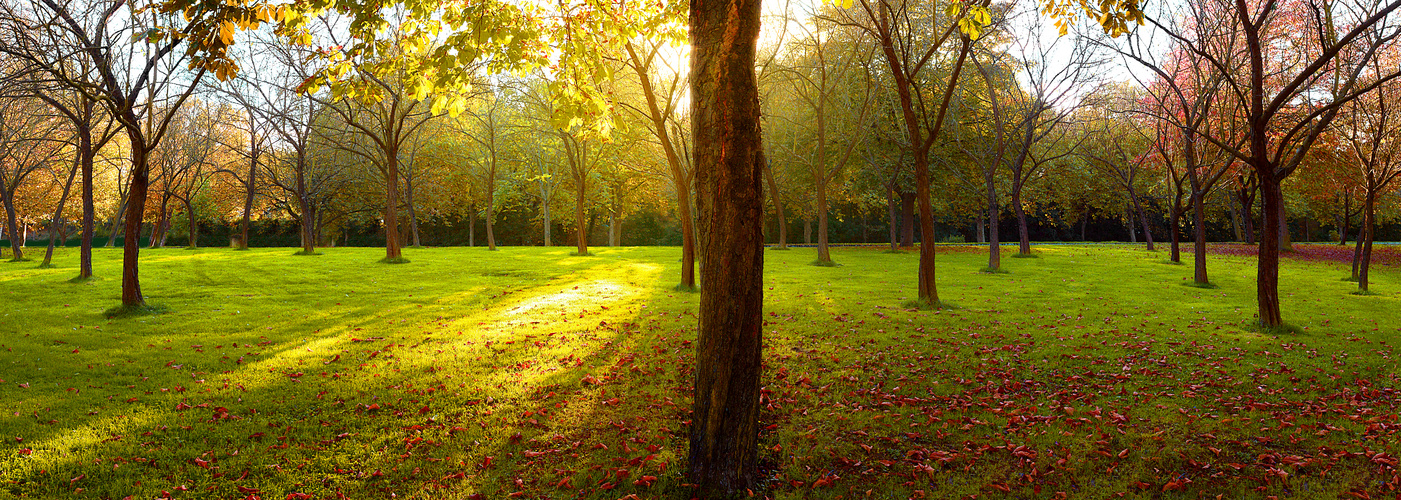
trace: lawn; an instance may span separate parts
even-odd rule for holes
[[[59,250],[56,269],[36,269],[34,261],[0,264],[0,498],[601,498],[687,498],[684,477],[697,294],[675,291],[679,252],[676,248],[593,248],[593,257],[575,257],[561,247],[407,249],[408,264],[378,264],[382,249],[332,248],[317,256],[292,256],[293,249],[167,249],[142,251],[143,291],[165,314],[108,320],[102,313],[119,302],[120,250],[97,249],[94,282],[74,284],[76,249]],[[1040,246],[1038,259],[1004,259],[1007,274],[979,274],[987,259],[978,247],[940,248],[939,289],[950,310],[910,310],[918,255],[873,249],[833,249],[839,267],[813,267],[814,250],[766,251],[766,337],[761,447],[764,487],[755,495],[779,498],[1101,498],[1116,496],[1151,498],[1391,498],[1399,487],[1397,370],[1392,345],[1401,329],[1401,269],[1376,267],[1370,296],[1354,295],[1338,262],[1285,259],[1282,266],[1282,305],[1298,332],[1273,336],[1252,331],[1255,269],[1250,255],[1211,255],[1210,270],[1216,289],[1189,288],[1192,267],[1165,264],[1166,253],[1125,246]]]

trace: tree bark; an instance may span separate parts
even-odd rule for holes
[[[1203,285],[1209,284],[1207,269],[1205,218],[1205,193],[1194,188],[1193,201],[1193,220],[1194,258],[1194,282]]]
[[[79,279],[87,279],[93,277],[92,262],[92,247],[94,234],[95,216],[93,176],[93,165],[95,153],[92,143],[91,129],[80,125],[78,151],[81,158],[83,211],[82,232],[80,251],[80,264]],[[84,105],[88,116],[91,116],[93,105],[91,101],[85,100]]]
[[[420,235],[413,196],[413,183],[412,176],[406,176],[405,183],[405,200],[409,215],[411,229],[412,243],[412,247],[421,247]]]
[[[250,140],[255,144],[249,169],[247,176],[247,182],[244,202],[240,225],[240,236],[239,249],[247,249],[249,246],[249,232],[251,217],[251,212],[254,200],[256,183],[255,182],[258,153],[256,143],[250,131]],[[300,167],[297,174],[301,185],[302,170]]]
[[[149,170],[147,145],[139,127],[128,125],[127,130],[132,158],[132,169],[125,216],[123,256],[122,301],[124,307],[139,307],[145,305],[139,282],[138,262],[139,258],[139,239],[149,187]],[[130,124],[138,123],[133,111],[129,111],[125,121]]]
[[[23,237],[20,232],[18,225],[17,216],[12,196],[6,194],[3,197],[3,203],[6,214],[6,230],[4,235],[8,237],[12,251],[12,259],[18,261],[23,259]]]
[[[586,179],[581,176],[576,176],[577,187],[576,192],[576,247],[577,255],[583,256],[588,254],[588,233],[586,228],[585,211],[586,192],[585,185]],[[580,158],[579,161],[585,161],[585,158]]]
[[[198,248],[198,224],[195,210],[193,207],[192,200],[185,198],[183,200],[186,206],[186,212],[188,224],[188,247],[193,248]]]
[[[913,248],[914,244],[914,209],[916,193],[910,192],[900,192],[902,221],[901,228],[901,246],[905,248]]]
[[[698,198],[702,283],[688,475],[700,497],[729,497],[756,485],[762,334],[763,214],[762,179],[764,163],[757,85],[754,64],[761,10],[759,0],[698,0],[690,4],[692,119]]]
[[[384,219],[386,238],[386,260],[402,259],[401,245],[398,224],[398,189],[399,179],[398,150],[394,144],[388,144],[385,156],[387,167],[386,189]]]
[[[1282,193],[1279,180],[1274,177],[1274,165],[1262,161],[1260,165],[1254,165],[1260,178],[1259,183],[1263,200],[1264,226],[1259,243],[1257,275],[1257,300],[1259,307],[1259,318],[1262,326],[1270,328],[1283,326],[1278,296],[1278,267],[1281,244],[1280,229],[1283,225],[1282,216],[1283,212]]]
[[[1376,190],[1369,189],[1364,205],[1363,236],[1359,241],[1365,241],[1362,247],[1359,270],[1357,275],[1359,292],[1368,292],[1370,262],[1372,254],[1372,244],[1375,232],[1375,218]]]
[[[984,174],[988,218],[987,227],[987,239],[989,255],[988,270],[993,271],[1000,270],[1000,222],[997,217],[999,209],[997,197],[995,171],[991,168],[986,168]],[[978,225],[979,241],[983,238],[981,218]]]

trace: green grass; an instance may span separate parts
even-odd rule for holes
[[[0,498],[154,498],[170,491],[175,498],[283,498],[291,492],[358,498],[502,498],[520,490],[528,498],[687,498],[684,477],[698,294],[676,292],[677,248],[597,248],[594,257],[569,256],[570,247],[415,249],[411,264],[378,267],[383,249],[327,249],[316,259],[294,258],[290,249],[142,250],[143,290],[165,313],[106,319],[120,294],[120,249],[94,249],[96,280],[73,285],[78,249],[57,249],[58,270],[0,262],[0,486]],[[759,495],[777,498],[1052,498],[1106,498],[1122,492],[1141,498],[1332,498],[1358,487],[1379,498],[1398,450],[1395,340],[1401,329],[1401,271],[1374,267],[1372,296],[1350,295],[1356,287],[1336,279],[1345,265],[1283,260],[1281,298],[1291,332],[1254,332],[1254,267],[1249,258],[1212,256],[1209,264],[1216,290],[1180,286],[1191,270],[1167,265],[1134,246],[1038,246],[1040,257],[1006,265],[1012,274],[982,274],[987,255],[981,248],[939,248],[939,294],[957,308],[913,308],[918,253],[888,254],[883,247],[834,250],[842,268],[814,268],[811,248],[765,255],[765,359]]]

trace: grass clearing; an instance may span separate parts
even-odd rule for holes
[[[161,249],[142,252],[143,289],[164,313],[107,320],[104,311],[119,301],[120,249],[94,249],[96,280],[73,284],[78,249],[56,249],[56,269],[36,269],[32,263],[0,263],[0,360],[0,498],[281,498],[296,492],[319,498],[501,498],[519,491],[524,498],[682,498],[697,293],[676,292],[678,248],[592,248],[590,257],[570,256],[570,247],[548,248],[453,248],[410,250],[406,265],[378,266],[383,249],[324,249],[317,259],[293,258],[290,249]],[[1103,498],[1119,493],[1141,498],[1254,497],[1333,498],[1351,493],[1375,496],[1398,486],[1397,376],[1391,343],[1401,331],[1401,272],[1393,265],[1373,268],[1372,296],[1356,296],[1341,263],[1283,260],[1281,302],[1294,333],[1253,332],[1254,258],[1235,255],[1211,256],[1212,289],[1190,288],[1191,268],[1162,265],[1162,255],[1127,246],[1048,246],[989,275],[984,248],[940,247],[938,291],[958,308],[912,309],[918,253],[834,247],[841,268],[812,266],[813,249],[766,253],[766,340],[761,448],[765,495],[776,498],[1043,497]]]

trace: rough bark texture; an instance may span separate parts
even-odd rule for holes
[[[386,236],[386,260],[394,260],[402,258],[401,247],[398,226],[398,191],[399,177],[398,152],[397,147],[391,145],[387,149],[385,156],[387,168],[386,173],[386,193],[384,215],[384,220]]]
[[[759,0],[695,0],[690,5],[692,120],[699,214],[699,244],[703,264],[700,312],[688,476],[701,497],[723,497],[737,494],[755,485],[757,472],[757,441],[762,335],[763,206],[762,183],[764,161],[761,140],[759,106],[754,61],[761,13]]]
[[[149,173],[147,161],[147,145],[139,127],[128,126],[127,131],[131,146],[131,157],[132,169],[125,216],[122,287],[122,305],[128,307],[145,306],[145,301],[140,288],[138,267],[139,255],[139,239],[149,187]],[[138,123],[133,113],[127,119],[127,123]]]
[[[1264,327],[1278,327],[1283,325],[1282,317],[1278,298],[1278,268],[1280,248],[1280,238],[1279,229],[1282,225],[1282,194],[1278,179],[1273,178],[1274,165],[1266,162],[1263,167],[1255,166],[1261,177],[1260,186],[1263,200],[1264,226],[1259,243],[1257,277],[1257,299],[1259,306],[1259,320]]]

